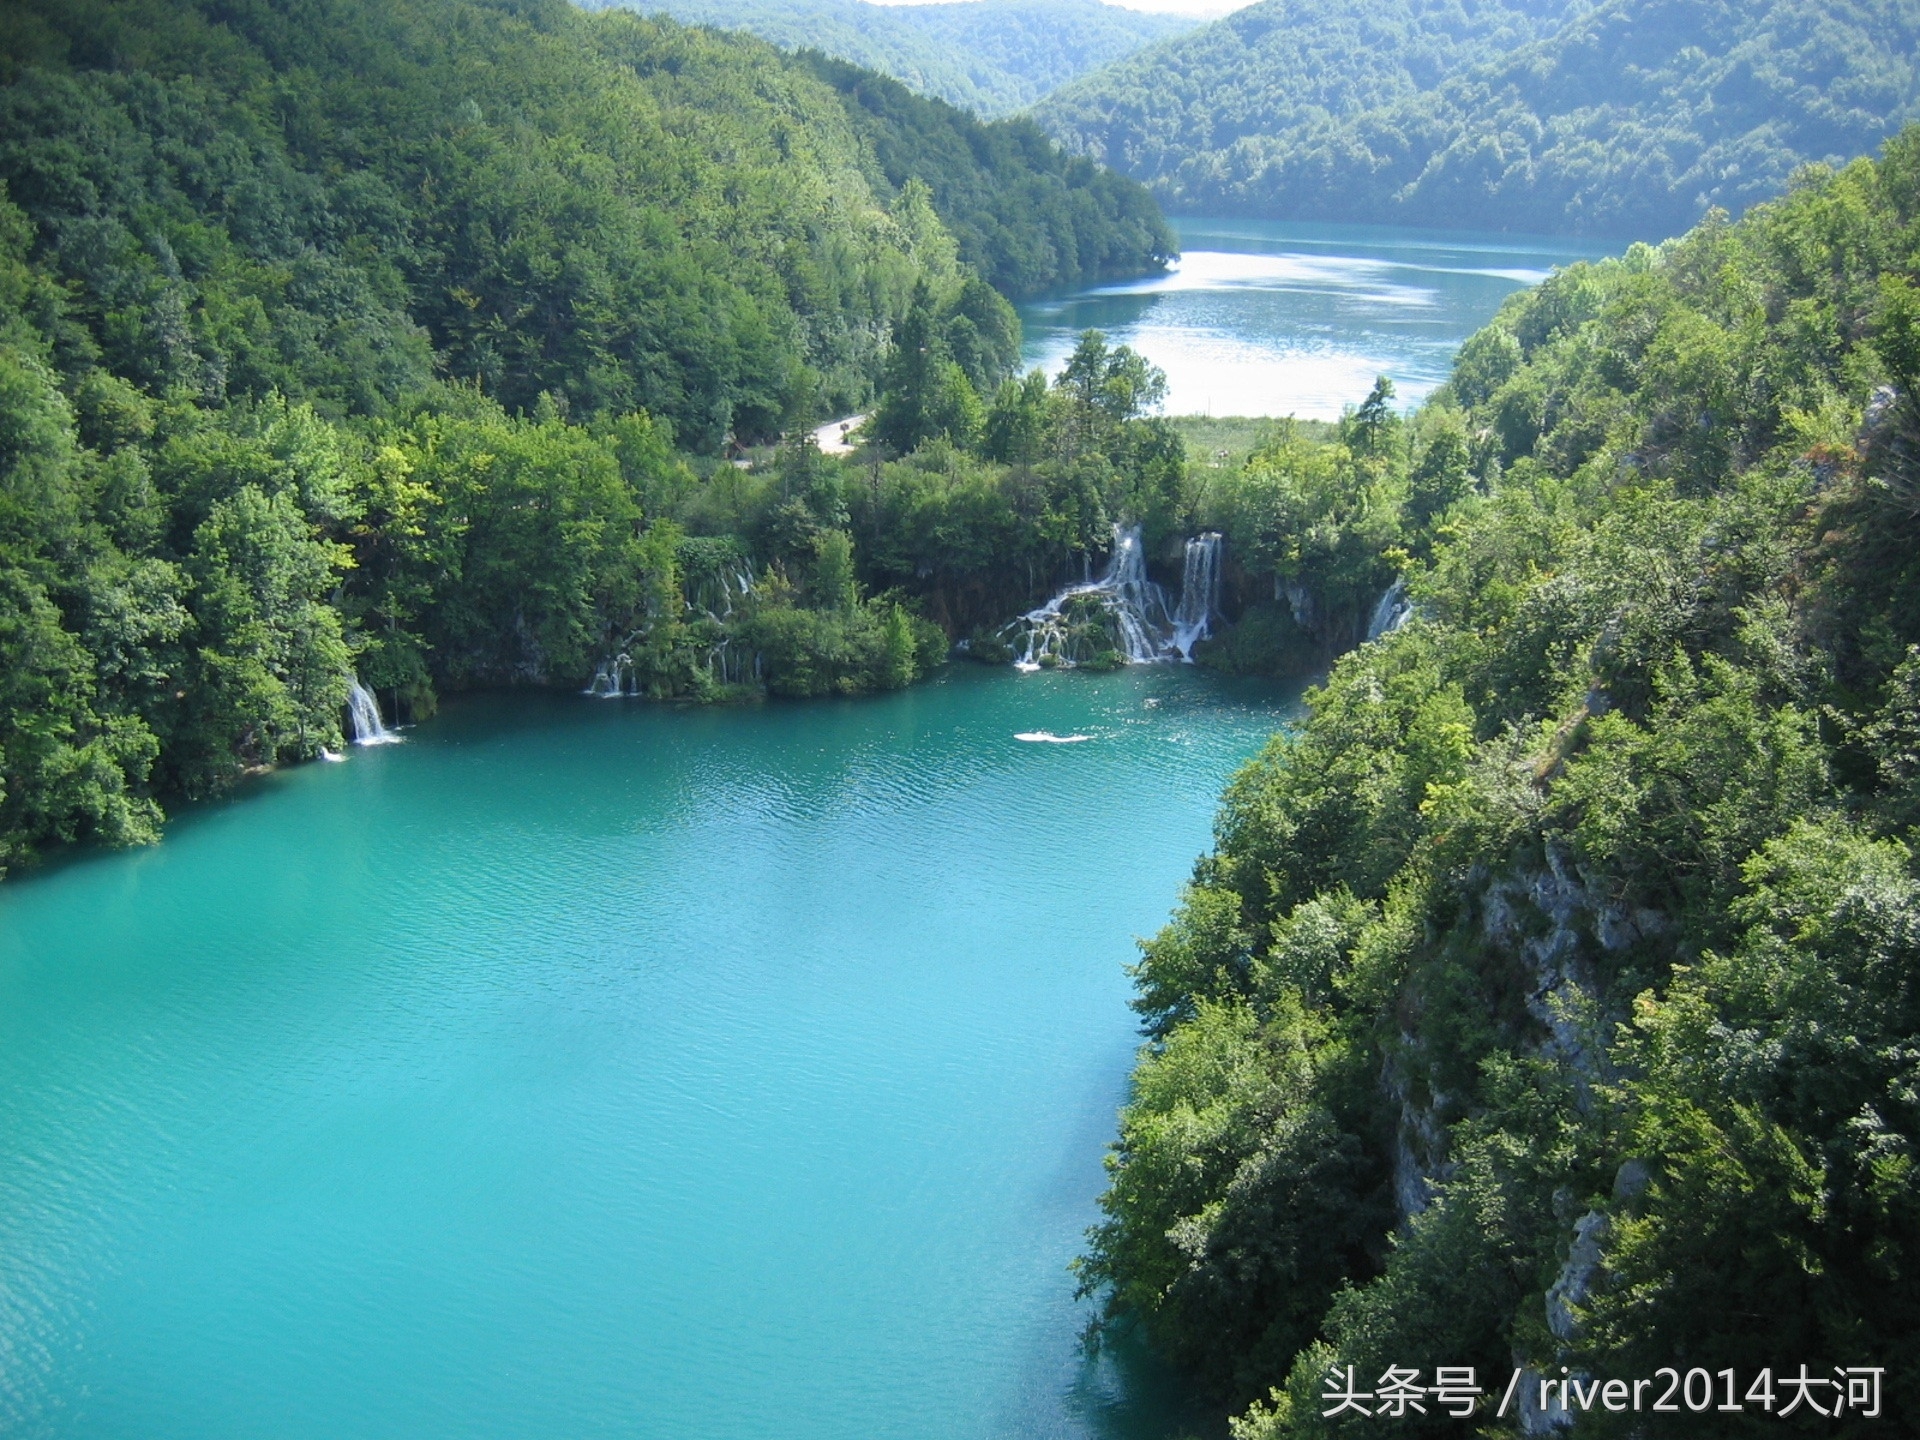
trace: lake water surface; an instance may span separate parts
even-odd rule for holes
[[[954,671],[883,699],[695,711],[547,695],[466,700],[393,746],[269,777],[236,801],[186,815],[157,849],[84,858],[0,887],[0,1435],[153,1440],[656,1436],[663,1440],[850,1440],[1162,1436],[1174,1422],[1172,1392],[1150,1372],[1082,1361],[1070,1276],[1137,1036],[1127,1002],[1131,938],[1160,925],[1208,831],[1221,783],[1288,713],[1290,694],[1229,686],[1182,666],[1101,675]],[[1092,737],[1070,746],[1016,741],[1037,730]]]
[[[1167,414],[1281,415],[1330,420],[1365,398],[1377,375],[1390,376],[1402,403],[1412,406],[1444,382],[1459,344],[1490,320],[1507,295],[1578,259],[1599,257],[1621,247],[1604,242],[1403,228],[1175,218],[1183,257],[1171,274],[1035,300],[1021,306],[1026,362],[1056,373],[1084,329],[1098,329],[1143,353],[1168,374]]]

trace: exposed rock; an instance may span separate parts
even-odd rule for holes
[[[1449,1101],[1446,1095],[1434,1090],[1425,1105],[1415,1103],[1409,1078],[1391,1065],[1383,1081],[1390,1095],[1399,1102],[1400,1118],[1395,1131],[1392,1178],[1397,1212],[1403,1225],[1430,1205],[1434,1185],[1445,1178],[1446,1125],[1441,1118]],[[1412,1044],[1412,1036],[1402,1035],[1403,1043]]]
[[[1281,590],[1291,610],[1295,622],[1304,630],[1312,631],[1316,628],[1317,610],[1313,593],[1304,586],[1294,585],[1281,586],[1276,576],[1276,588]]]
[[[1609,1224],[1608,1217],[1599,1211],[1589,1210],[1575,1223],[1573,1243],[1559,1275],[1546,1294],[1546,1315],[1549,1328],[1557,1339],[1566,1342],[1573,1340],[1577,1326],[1575,1307],[1584,1303],[1601,1262],[1602,1246]]]
[[[1557,1404],[1544,1408],[1540,1405],[1542,1379],[1549,1378],[1530,1368],[1523,1370],[1519,1384],[1518,1411],[1520,1433],[1524,1436],[1546,1436],[1562,1432],[1572,1425],[1574,1416],[1560,1408]]]
[[[1622,1162],[1617,1171],[1613,1185],[1613,1197],[1620,1200],[1636,1198],[1646,1190],[1651,1178],[1651,1172],[1645,1161],[1637,1158],[1630,1158]]]

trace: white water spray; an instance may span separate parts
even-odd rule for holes
[[[755,589],[751,568],[744,565],[730,570],[721,568],[691,582],[682,600],[686,614],[703,618],[718,632],[718,638],[706,648],[705,664],[709,677],[723,684],[737,686],[759,683],[763,677],[763,660],[759,652],[737,645],[725,628],[736,612],[736,600],[745,600]],[[630,652],[622,648],[602,660],[582,693],[590,697],[611,699],[644,694]],[[631,648],[644,639],[648,631],[644,627],[627,635],[619,644]]]
[[[618,698],[628,692],[632,685],[632,664],[630,656],[623,652],[611,657],[599,666],[584,693],[595,698]]]
[[[736,596],[743,599],[752,593],[753,583],[749,568],[739,568],[730,572],[723,569],[691,586],[685,603],[688,611],[703,614],[718,623],[731,618],[734,613]]]
[[[1372,641],[1401,628],[1412,617],[1413,605],[1406,596],[1404,578],[1397,578],[1379,598],[1370,617],[1366,639]]]
[[[1063,589],[1045,604],[1018,618],[1004,632],[1016,653],[1015,668],[1028,672],[1045,666],[1068,668],[1110,655],[1131,664],[1176,659],[1190,660],[1193,646],[1206,637],[1218,604],[1220,535],[1210,532],[1188,542],[1181,600],[1177,609],[1170,611],[1162,588],[1148,578],[1139,528],[1115,525],[1112,555],[1103,575]]]
[[[1173,617],[1171,643],[1185,661],[1191,662],[1194,645],[1210,635],[1210,622],[1218,610],[1221,577],[1220,572],[1221,535],[1216,532],[1206,532],[1187,541],[1185,547],[1181,601]]]
[[[735,647],[730,637],[723,636],[708,652],[707,667],[709,676],[723,684],[738,685],[758,683],[762,675],[762,658],[759,652]]]
[[[352,744],[365,746],[398,743],[401,737],[388,730],[383,721],[376,697],[356,679],[352,682],[347,705]]]

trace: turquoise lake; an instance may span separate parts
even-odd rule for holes
[[[157,1440],[449,1437],[845,1440],[1146,1439],[1189,1419],[1173,1386],[1126,1354],[1083,1360],[1071,1275],[1138,1035],[1128,1004],[1132,938],[1158,928],[1208,835],[1221,784],[1292,711],[1291,692],[1229,685],[1183,666],[1142,666],[1107,676],[952,669],[933,682],[887,698],[697,710],[542,694],[460,700],[398,744],[280,773],[178,819],[158,848],[72,859],[0,890],[0,1434]],[[1016,741],[1037,730],[1091,737],[1073,745]]]
[[[1167,414],[1285,415],[1329,421],[1365,398],[1377,375],[1389,375],[1403,404],[1412,406],[1444,383],[1459,345],[1490,320],[1507,294],[1545,278],[1557,267],[1619,251],[1618,242],[1380,227],[1174,217],[1183,257],[1170,274],[1036,299],[1021,306],[1025,362],[1056,374],[1082,331],[1096,328],[1142,353],[1168,374]]]

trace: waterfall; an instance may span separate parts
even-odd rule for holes
[[[402,738],[386,729],[376,697],[355,678],[352,682],[347,703],[350,737],[353,744],[365,746],[396,743]]]
[[[751,653],[751,664],[747,653],[733,647],[731,637],[723,637],[708,650],[707,667],[710,676],[726,685],[744,685],[758,680],[760,657],[757,651]]]
[[[735,609],[735,593],[743,600],[752,593],[753,586],[750,572],[744,568],[730,572],[721,570],[712,582],[717,585],[719,601],[718,608],[705,603],[709,596],[708,582],[701,582],[696,588],[696,594],[687,600],[687,609],[703,611],[713,621],[722,622],[732,617]]]
[[[1148,578],[1139,528],[1114,525],[1112,554],[1102,576],[1066,587],[1046,603],[1013,621],[1003,632],[1015,654],[1015,667],[1028,672],[1045,666],[1067,668],[1115,656],[1127,663],[1144,663],[1177,658],[1190,659],[1193,646],[1208,635],[1211,619],[1217,613],[1220,578],[1220,536],[1212,531],[1187,542],[1182,594],[1178,608],[1170,612],[1164,590]]]
[[[610,657],[599,666],[584,693],[597,698],[617,698],[627,693],[632,684],[632,662],[630,656],[623,652]]]
[[[1406,598],[1404,578],[1396,578],[1390,587],[1381,595],[1370,617],[1366,638],[1370,641],[1397,630],[1411,618],[1413,611],[1412,603]]]
[[[1221,534],[1206,532],[1187,541],[1185,545],[1181,601],[1173,617],[1171,643],[1185,661],[1191,663],[1193,646],[1210,635],[1210,620],[1217,613],[1221,580],[1220,571]]]

